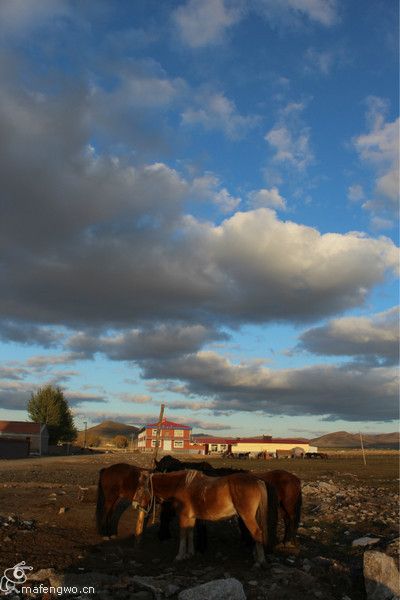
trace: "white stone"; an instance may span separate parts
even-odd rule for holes
[[[399,600],[400,596],[400,575],[394,559],[386,554],[378,551],[366,551],[364,554],[363,565],[365,585],[368,600]]]
[[[364,546],[373,545],[381,541],[380,538],[373,538],[366,536],[362,537],[352,541],[352,546]]]
[[[178,600],[246,600],[246,598],[242,584],[234,578],[233,578],[215,580],[183,591],[178,595]]]

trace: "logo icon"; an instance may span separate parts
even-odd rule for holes
[[[33,566],[27,566],[24,560],[11,568],[6,569],[3,575],[0,580],[0,591],[7,595],[11,593],[20,593],[16,586],[26,583],[27,577],[25,571],[29,570],[33,570]]]

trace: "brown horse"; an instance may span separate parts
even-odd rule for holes
[[[285,527],[284,538],[283,543],[291,542],[295,543],[297,531],[300,522],[301,514],[302,500],[301,481],[296,475],[284,470],[272,470],[264,472],[254,472],[253,475],[268,484],[272,484],[276,488],[279,504],[279,511],[283,519]]]
[[[100,535],[107,536],[117,536],[118,523],[122,513],[132,501],[137,488],[140,476],[143,470],[135,466],[124,463],[118,463],[106,468],[101,468],[99,476],[96,511],[96,516],[97,528]],[[150,472],[146,470],[147,475]]]
[[[265,483],[248,474],[240,473],[222,477],[208,477],[194,470],[165,473],[140,474],[138,487],[133,499],[133,505],[143,508],[150,506],[155,499],[162,501],[166,500],[173,501],[174,506],[178,513],[180,530],[180,543],[179,550],[176,560],[181,560],[194,554],[193,535],[193,529],[197,519],[217,521],[239,515],[242,519],[256,544],[256,566],[265,562],[264,550],[263,545],[267,543],[267,528],[268,498]]]
[[[285,529],[284,534],[284,543],[291,542],[295,543],[297,531],[301,516],[302,500],[301,481],[296,475],[284,470],[272,470],[263,472],[251,472],[252,475],[264,481],[267,485],[271,485],[275,488],[279,505],[279,512],[284,522]],[[209,476],[221,476],[236,473],[249,472],[241,470],[223,467],[215,468],[207,464],[207,467],[203,467],[203,463],[190,463],[182,462],[170,456],[165,456],[156,465],[156,470],[164,472],[169,472],[189,468],[197,469]],[[169,525],[170,516],[166,510],[161,516],[161,528],[160,530],[162,539],[168,537]],[[202,543],[205,547],[205,534],[203,531],[202,536]],[[246,537],[245,528],[240,526],[243,535]],[[272,548],[274,544],[270,538]]]

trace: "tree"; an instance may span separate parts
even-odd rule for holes
[[[87,437],[87,445],[90,447],[99,447],[101,443],[101,440],[100,436],[92,435],[91,435]]]
[[[73,416],[67,401],[62,390],[58,387],[48,385],[38,389],[36,393],[32,393],[27,409],[30,419],[35,422],[46,424],[49,432],[49,444],[56,444],[60,441],[65,442],[73,441],[77,435],[77,430],[74,424]]]
[[[116,435],[114,439],[114,445],[118,448],[126,448],[128,445],[128,440],[126,436],[122,435]]]

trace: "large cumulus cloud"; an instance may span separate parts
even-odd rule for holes
[[[382,367],[368,368],[363,366],[347,365],[342,366],[322,365],[293,369],[272,370],[258,363],[235,364],[213,352],[201,352],[172,361],[148,361],[144,367],[144,375],[150,378],[171,379],[185,382],[189,393],[209,398],[209,409],[216,413],[234,411],[261,411],[270,415],[322,415],[329,420],[342,419],[352,421],[369,420],[388,421],[396,418],[398,414],[398,392],[397,369]]]

